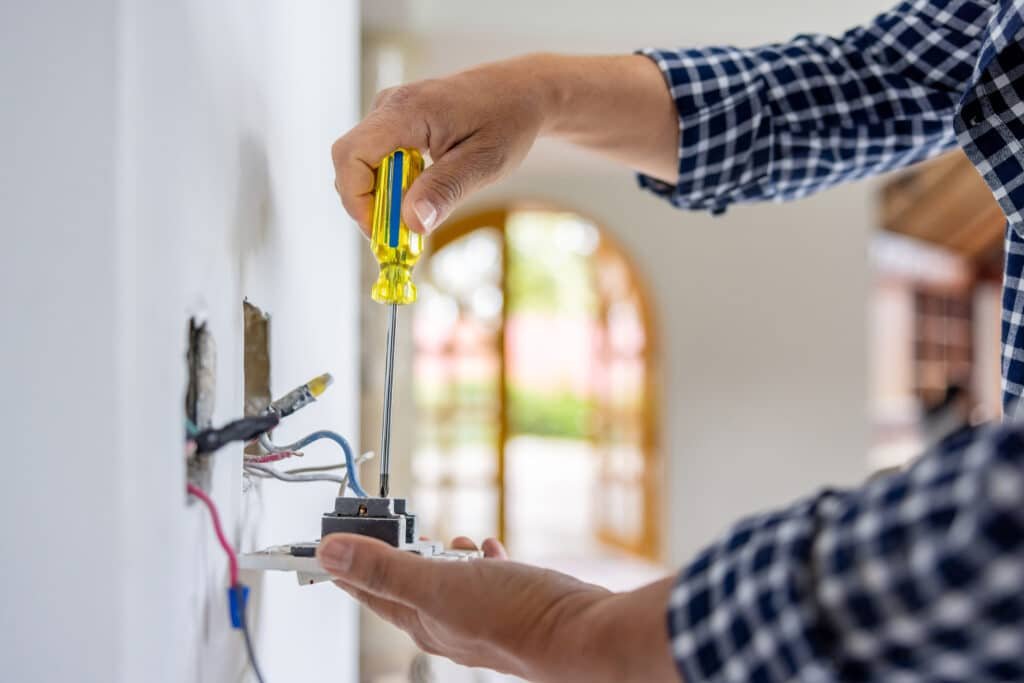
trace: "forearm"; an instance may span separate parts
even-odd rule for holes
[[[571,56],[551,54],[534,54],[513,61],[543,92],[543,121],[540,134],[560,138],[650,175],[674,184],[678,173],[678,147],[679,121],[674,102],[660,69],[649,58],[638,55],[596,56]]]

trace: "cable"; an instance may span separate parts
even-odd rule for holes
[[[196,443],[197,451],[201,454],[214,452],[232,441],[249,441],[271,429],[279,423],[280,417],[274,413],[266,413],[261,415],[241,418],[219,428],[203,429],[191,438]],[[282,448],[273,450],[298,450],[296,449]]]
[[[348,482],[348,477],[323,473],[319,474],[289,474],[265,465],[251,464],[246,463],[244,467],[246,471],[252,473],[256,472],[285,482],[296,483],[318,481],[326,481],[344,485]]]
[[[205,504],[210,514],[214,529],[219,542],[228,558],[230,582],[231,586],[239,585],[238,577],[239,571],[237,555],[227,538],[222,527],[216,505],[207,494],[194,484],[187,483],[187,491]]]
[[[274,478],[291,483],[301,483],[323,481],[340,484],[339,495],[344,495],[349,479],[345,462],[280,471],[268,466],[254,467],[251,459],[245,462],[245,471],[247,475],[263,478]],[[356,465],[362,464],[373,457],[372,451],[363,454],[356,459]],[[341,476],[332,475],[323,473],[339,469],[346,470],[345,475]]]
[[[262,455],[252,456],[245,456],[243,463],[248,464],[252,463],[257,464],[264,464],[278,461],[293,457],[301,457],[303,453],[295,451],[280,451]]]
[[[284,473],[289,474],[301,474],[323,472],[328,472],[336,470],[347,470],[346,464],[342,462],[343,463],[337,463],[318,466],[311,466],[284,470]],[[358,459],[356,464],[359,464]]]
[[[291,475],[329,471],[340,469],[347,469],[346,463],[335,463],[327,465],[302,467],[284,470],[284,474],[293,474]],[[358,466],[373,458],[373,452],[367,452],[356,458],[355,464]]]
[[[248,658],[251,667],[259,683],[265,683],[256,658],[246,616],[249,588],[239,582],[239,570],[237,554],[225,535],[216,505],[206,492],[193,484],[187,483],[187,492],[202,501],[209,511],[213,526],[218,540],[228,557],[230,584],[228,591],[228,600],[230,617],[233,627],[242,631]]]
[[[243,609],[241,613],[241,628],[250,665],[256,678],[259,683],[266,683],[263,676],[256,657],[251,635],[249,628],[245,610]]]
[[[345,438],[334,432],[327,430],[321,430],[312,433],[291,444],[281,445],[274,444],[265,433],[259,436],[259,442],[268,452],[289,451],[298,451],[318,440],[327,439],[333,441],[342,448],[349,477],[348,485],[358,497],[369,497],[358,481],[358,476],[355,465],[355,459],[350,445]]]

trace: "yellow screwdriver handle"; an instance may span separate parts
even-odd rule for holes
[[[371,298],[379,303],[402,304],[413,303],[417,297],[417,291],[411,277],[413,267],[419,258],[423,248],[423,236],[411,230],[401,218],[402,200],[409,187],[423,170],[423,159],[418,150],[398,148],[382,160],[377,170],[372,218],[371,247],[380,267],[379,276],[371,291]]]

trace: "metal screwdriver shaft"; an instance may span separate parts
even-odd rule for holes
[[[394,352],[397,312],[397,304],[392,303],[390,307],[390,312],[386,344],[385,369],[385,379],[380,452],[380,498],[387,498],[389,490],[390,452],[391,419],[392,409],[392,393],[394,370]]]
[[[389,491],[390,447],[397,305],[414,303],[417,297],[416,288],[411,277],[413,267],[419,258],[423,248],[423,236],[409,229],[401,218],[402,197],[423,169],[423,159],[417,150],[399,148],[384,158],[377,169],[372,219],[371,248],[380,268],[379,276],[371,291],[372,300],[390,305],[385,354],[385,379],[380,452],[380,497],[387,498]]]

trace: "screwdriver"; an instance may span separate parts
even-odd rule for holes
[[[423,250],[423,238],[421,234],[411,231],[401,217],[402,198],[411,184],[424,168],[421,154],[415,149],[398,148],[383,159],[377,169],[372,217],[371,249],[379,265],[379,276],[371,291],[373,301],[390,305],[386,342],[385,379],[380,454],[380,498],[387,498],[389,488],[391,419],[394,366],[394,352],[397,312],[398,305],[413,303],[417,297],[417,290],[411,278],[412,270]]]

